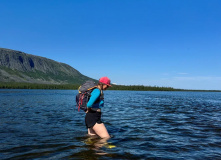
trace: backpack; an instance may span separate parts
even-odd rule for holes
[[[97,88],[97,87],[94,81],[88,80],[90,81],[87,81],[79,87],[78,91],[80,92],[76,95],[76,106],[78,109],[79,112],[80,110],[80,109],[84,111],[85,113],[87,110],[87,102],[89,101],[91,94],[92,91],[96,88]]]

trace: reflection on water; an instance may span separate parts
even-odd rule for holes
[[[109,154],[101,149],[105,147],[106,148],[112,149],[110,148],[115,148],[116,146],[112,144],[107,142],[108,139],[102,139],[96,136],[90,136],[83,142],[86,144],[90,147],[90,150],[94,150],[95,152],[95,154],[100,155],[104,155]]]
[[[113,135],[111,139],[107,140],[87,136],[87,130],[84,123],[84,113],[76,111],[74,99],[77,91],[57,90],[0,90],[0,155],[1,159],[104,159],[221,159],[221,93],[187,92],[147,92],[125,91],[105,91],[105,107],[103,110],[103,120],[110,134]]]

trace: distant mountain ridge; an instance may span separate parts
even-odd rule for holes
[[[1,48],[0,49],[0,82],[17,82],[28,83],[51,84],[80,84],[87,80],[92,79],[82,74],[79,71],[68,65],[64,63],[57,62],[53,60],[46,58],[29,54],[19,51],[9,49]]]

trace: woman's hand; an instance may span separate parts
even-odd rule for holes
[[[87,108],[86,114],[87,113],[91,110],[91,108]]]

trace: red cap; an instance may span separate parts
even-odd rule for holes
[[[99,79],[99,83],[100,82],[107,85],[111,87],[110,83],[110,79],[107,77],[102,77]]]

